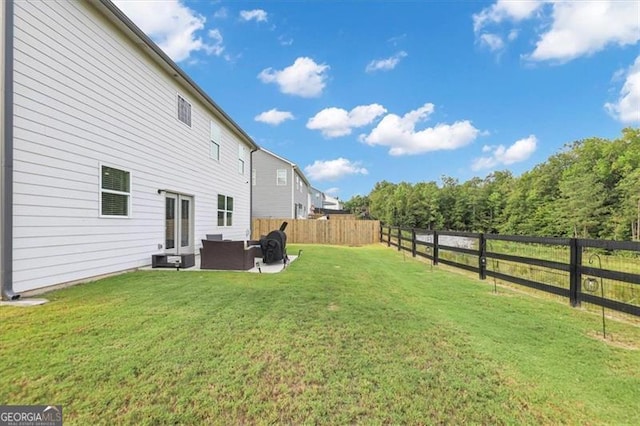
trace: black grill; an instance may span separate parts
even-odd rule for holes
[[[285,220],[282,224],[279,230],[275,230],[268,233],[267,236],[259,240],[263,255],[263,261],[266,265],[280,261],[287,262],[286,243],[287,238],[284,230],[288,224]]]

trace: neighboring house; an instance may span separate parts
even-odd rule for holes
[[[338,198],[330,196],[325,194],[325,197],[323,203],[323,208],[329,210],[342,210],[343,208],[343,204]]]
[[[1,238],[2,298],[10,298],[15,294],[150,265],[152,254],[187,254],[196,252],[206,234],[220,233],[228,239],[245,239],[250,235],[251,152],[258,148],[251,138],[109,0],[2,1],[2,109]]]
[[[310,197],[311,201],[310,203],[314,210],[317,209],[324,209],[325,194],[321,191],[313,187],[310,187]]]
[[[309,200],[309,182],[296,164],[265,149],[261,148],[253,154],[252,185],[252,218],[278,218],[288,219],[307,218],[310,211]]]

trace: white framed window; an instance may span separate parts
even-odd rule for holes
[[[101,165],[100,182],[100,217],[130,217],[131,193],[131,179],[130,172],[103,165]]]
[[[228,227],[233,225],[233,212],[234,202],[233,197],[226,196],[219,193],[218,198],[218,217],[217,224],[222,227],[224,226]]]
[[[239,174],[244,175],[245,173],[245,164],[246,152],[246,148],[241,142],[238,146],[238,170]]]
[[[257,175],[255,167],[253,170],[252,168],[252,186],[256,186],[257,179]]]
[[[220,127],[215,122],[211,121],[210,124],[210,158],[215,159],[213,160],[220,161],[220,154],[221,132]]]
[[[277,178],[276,185],[279,186],[286,186],[287,184],[287,170],[285,169],[277,169]]]
[[[191,104],[184,98],[178,94],[177,97],[177,111],[178,119],[185,124],[191,128]]]

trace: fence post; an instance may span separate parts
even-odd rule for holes
[[[417,249],[416,244],[416,233],[415,228],[412,228],[412,257],[416,257],[416,253]]]
[[[383,242],[383,224],[381,223],[379,223],[379,242]]]
[[[573,238],[570,241],[570,287],[569,291],[570,303],[572,307],[579,307],[581,303],[580,299],[581,289],[581,280],[582,248],[579,239]]]
[[[398,251],[401,251],[402,243],[402,232],[401,227],[398,227]]]
[[[391,225],[388,226],[387,241],[388,247],[390,247],[391,243]]]
[[[479,257],[478,261],[479,269],[479,278],[482,280],[486,279],[486,241],[484,233],[479,233]]]
[[[434,230],[433,233],[433,245],[434,243],[433,250],[433,264],[436,265],[438,264],[439,253],[438,246],[438,232]]]

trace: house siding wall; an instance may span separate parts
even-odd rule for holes
[[[194,195],[195,251],[206,233],[222,233],[226,239],[246,239],[250,228],[250,171],[238,174],[238,144],[243,143],[233,131],[215,118],[208,106],[198,101],[171,75],[161,69],[148,55],[87,2],[63,1],[19,2],[15,3],[14,142],[14,291],[25,291],[148,265],[152,254],[164,252],[157,246],[164,243],[164,195],[157,192],[163,189]],[[99,209],[100,191],[100,164],[131,172],[131,212],[129,218],[101,218]],[[234,197],[234,227],[219,227],[217,223],[217,197],[219,193]],[[209,158],[209,120],[217,121],[222,133],[219,162]],[[192,128],[177,120],[177,97],[178,93],[192,104]]]
[[[259,150],[253,154],[253,167],[256,172],[256,184],[253,188],[252,196],[253,198],[253,207],[252,217],[257,218],[293,218],[292,186],[294,184],[291,165],[263,151]],[[276,186],[277,169],[283,169],[287,170],[287,186]]]
[[[0,2],[0,165],[5,165],[5,160],[4,156],[5,152],[5,79],[6,72],[5,53],[5,43],[7,43],[8,39],[5,40],[6,34],[5,9],[12,5],[6,2]],[[3,290],[5,275],[8,271],[4,264],[6,254],[4,245],[5,241],[4,231],[5,223],[5,209],[3,205],[5,201],[4,184],[4,168],[0,166],[0,272],[0,291]]]
[[[296,189],[294,185],[294,203],[303,205],[304,210],[302,218],[307,218],[309,211],[309,188],[300,174],[296,169],[295,173],[300,181],[300,186]]]
[[[324,194],[320,191],[312,187],[310,193],[310,199],[311,205],[315,208],[323,208],[323,206]]]

